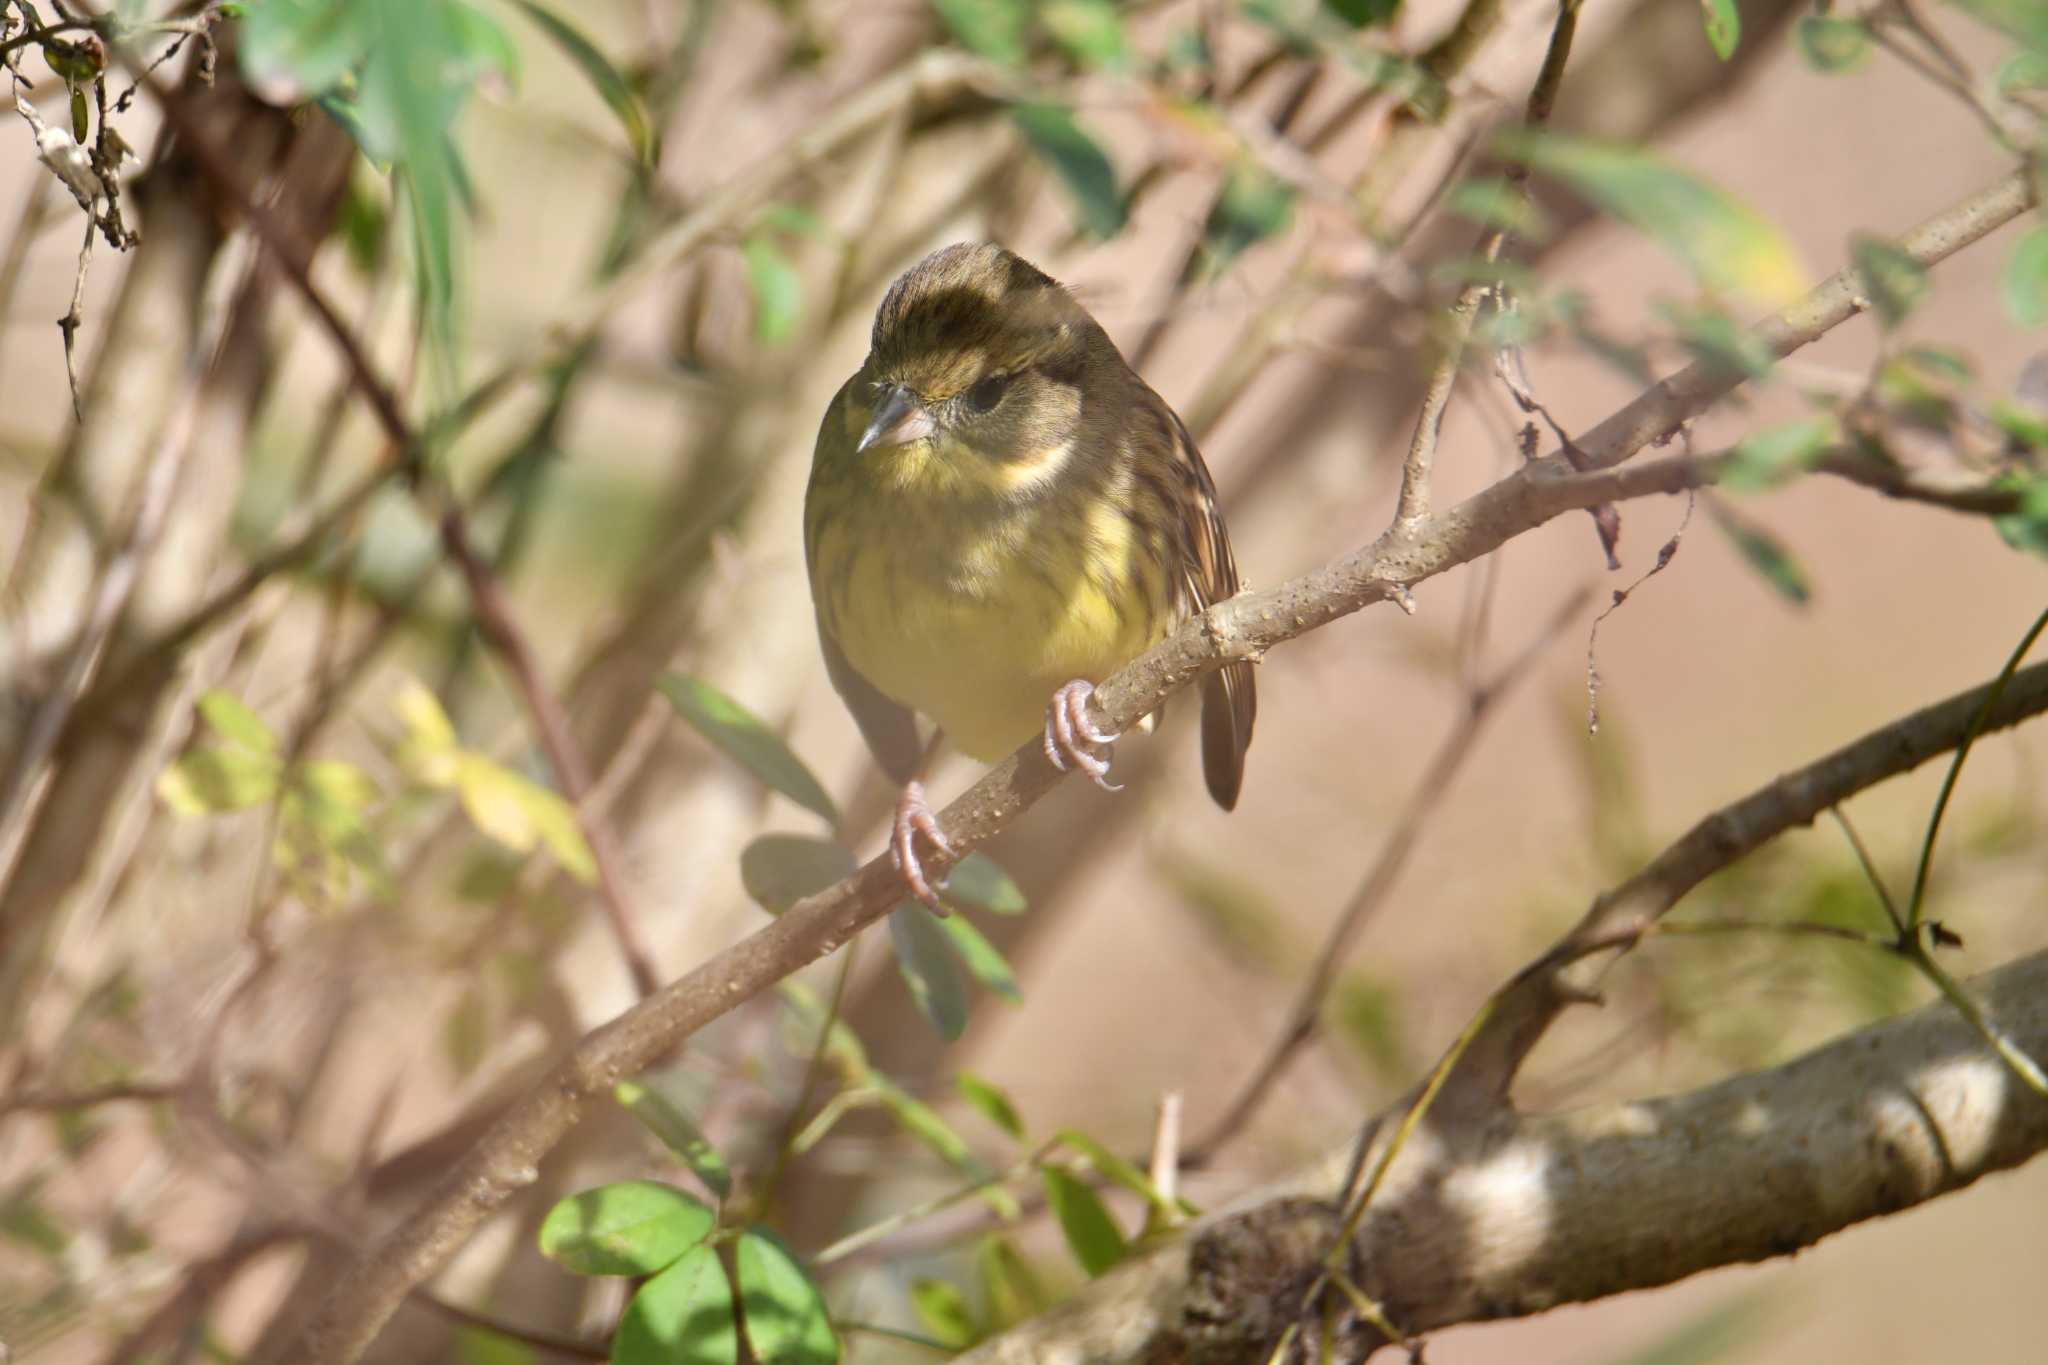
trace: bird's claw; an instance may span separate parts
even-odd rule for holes
[[[1093,683],[1076,678],[1054,692],[1048,709],[1043,746],[1046,756],[1055,769],[1065,773],[1070,765],[1085,773],[1099,787],[1106,791],[1121,791],[1121,784],[1109,783],[1110,749],[1119,735],[1099,730],[1088,716],[1087,703],[1094,690]]]
[[[948,862],[955,860],[957,855],[940,828],[920,781],[914,779],[905,784],[897,802],[889,844],[890,858],[912,895],[935,914],[943,917],[951,913],[924,872],[916,847],[917,836],[921,835]]]

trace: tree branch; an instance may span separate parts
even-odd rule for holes
[[[1906,772],[1960,744],[1990,688],[1987,684],[1923,709],[1880,728],[1706,817],[1633,877],[1597,897],[1582,919],[1547,953],[1522,971],[1505,993],[1447,1085],[1440,1103],[1457,1112],[1471,1112],[1500,1103],[1531,1049],[1569,1003],[1592,997],[1616,952],[1588,953],[1602,943],[1624,950],[1708,876],[1792,828],[1803,825],[1876,783]],[[1982,727],[1987,734],[2048,710],[2048,662],[2015,672]]]
[[[1786,1256],[1834,1232],[1962,1189],[1986,1174],[2020,1165],[2048,1146],[2048,1106],[2025,1089],[1954,1009],[1939,1003],[1850,1034],[1787,1064],[1672,1097],[1537,1116],[1498,1109],[1483,1123],[1429,1130],[1404,1153],[1351,1250],[1352,1277],[1400,1329],[1410,1332],[1503,1318],[1672,1282],[1709,1268]],[[1302,1309],[1302,1294],[1326,1265],[1343,1162],[1336,1158],[1197,1228],[1194,1236],[1092,1284],[1076,1299],[957,1359],[967,1365],[1052,1361],[1261,1360]],[[1980,976],[1971,987],[2015,1038],[2036,1055],[2048,1053],[2048,951]],[[1361,1360],[1382,1341],[1361,1323],[1348,1329],[1335,1359]]]

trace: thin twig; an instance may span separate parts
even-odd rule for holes
[[[1222,1147],[1244,1129],[1297,1054],[1318,1032],[1324,1003],[1360,931],[1388,899],[1417,841],[1439,808],[1497,706],[1529,672],[1545,648],[1559,637],[1567,623],[1584,608],[1592,592],[1585,588],[1571,595],[1517,656],[1472,690],[1456,723],[1442,741],[1371,866],[1329,930],[1284,1025],[1262,1062],[1224,1112],[1186,1155],[1185,1164],[1193,1168],[1213,1161]]]
[[[1431,372],[1414,433],[1403,465],[1394,523],[1395,528],[1413,527],[1430,514],[1432,469],[1450,396],[1462,367],[1466,347],[1482,303],[1497,287],[1490,282],[1478,282],[1464,286],[1447,316],[1440,341],[1441,353]],[[1561,84],[1575,33],[1580,0],[1560,0],[1549,44],[1526,105],[1525,124],[1537,128],[1547,123]],[[1485,232],[1476,256],[1489,265],[1497,261],[1511,234],[1503,227]],[[1518,194],[1529,173],[1527,167],[1519,163],[1508,170],[1508,182]]]
[[[2019,664],[2048,625],[2048,609],[2044,609],[2014,648],[1994,682],[1984,690],[1982,701],[1966,735],[1956,750],[1931,813],[1905,915],[1905,925],[1916,930],[1922,921],[1934,850],[1942,821],[1971,748],[2000,697],[2015,677]]]
[[[1877,896],[1898,940],[1905,940],[1911,932],[1906,920],[1901,914],[1866,845],[1842,808],[1838,805],[1829,808],[1829,814],[1835,821],[1849,843],[1867,880]]]

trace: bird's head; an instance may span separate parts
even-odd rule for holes
[[[866,413],[857,447],[861,457],[947,464],[954,476],[1009,485],[1030,469],[1070,449],[1083,421],[1084,379],[1104,349],[1115,360],[1114,345],[1059,283],[999,245],[962,243],[939,249],[901,276],[887,292],[874,321],[870,353],[856,384],[856,414]]]

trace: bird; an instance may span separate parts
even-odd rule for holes
[[[947,911],[923,864],[919,839],[947,863],[956,858],[929,805],[922,779],[932,751],[919,740],[920,713],[970,758],[993,763],[1036,735],[1056,769],[1078,769],[1106,790],[1115,735],[1098,728],[1086,709],[1095,686],[1163,637],[1181,620],[1235,594],[1241,585],[1213,479],[1183,421],[1128,363],[1103,328],[1060,282],[997,243],[957,243],[936,250],[892,282],[877,308],[866,359],[834,396],[820,425],[804,507],[805,558],[827,673],[881,767],[900,785],[888,850],[910,894],[940,915]],[[1202,686],[1202,752],[1207,789],[1225,811],[1236,807],[1257,708],[1253,669],[1240,660],[1207,675]]]

